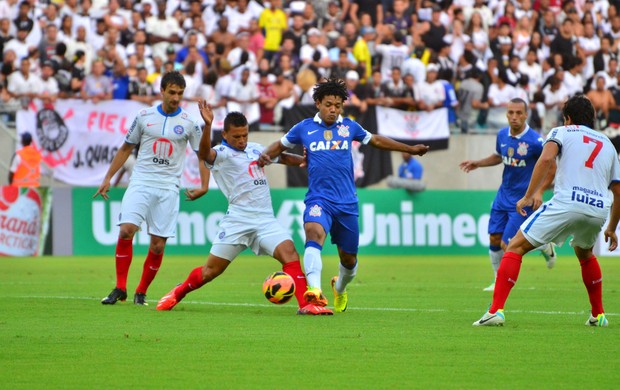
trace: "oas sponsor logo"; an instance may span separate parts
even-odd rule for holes
[[[322,213],[322,209],[320,206],[316,205],[315,205],[310,208],[309,215],[312,217],[320,217]]]
[[[171,164],[169,158],[170,158],[173,152],[173,146],[172,142],[164,138],[160,138],[153,143],[153,152],[155,156],[153,158],[153,162],[158,164],[167,165]]]
[[[174,127],[173,130],[175,134],[179,135],[183,134],[184,130],[184,128],[180,125],[178,125]]]

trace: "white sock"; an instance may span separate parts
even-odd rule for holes
[[[491,263],[492,266],[494,271],[494,275],[497,276],[497,272],[500,265],[501,260],[504,254],[504,250],[498,250],[500,251],[495,251],[489,250],[489,252]]]
[[[321,279],[322,263],[321,252],[318,248],[312,247],[308,247],[305,249],[303,261],[304,265],[304,271],[306,275],[307,282],[309,287],[313,288],[314,287],[321,288]]]
[[[356,275],[357,270],[358,266],[358,262],[356,261],[355,265],[351,270],[345,267],[341,264],[339,264],[339,276],[335,284],[335,288],[337,292],[342,293],[346,290],[346,286],[353,280]]]

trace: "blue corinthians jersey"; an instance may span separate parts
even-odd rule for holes
[[[538,133],[526,125],[526,129],[522,133],[515,137],[510,135],[510,127],[502,128],[497,135],[496,144],[496,153],[501,156],[504,166],[501,184],[492,207],[499,210],[514,210],[516,204],[526,193],[532,174],[535,164],[542,152],[544,140]]]
[[[303,145],[307,151],[307,164],[309,183],[306,198],[321,198],[333,202],[344,204],[358,203],[354,180],[354,165],[351,150],[351,142],[356,141],[367,144],[373,136],[356,122],[350,119],[339,116],[337,121],[330,126],[326,126],[317,113],[314,118],[309,118],[300,122],[290,129],[281,140],[282,144],[287,148],[291,148],[295,145]]]

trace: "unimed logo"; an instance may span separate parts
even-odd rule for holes
[[[376,203],[360,203],[360,247],[472,247],[477,245],[488,246],[488,235],[487,230],[489,214],[477,216],[467,213],[415,213],[413,201],[402,201],[392,206],[392,212],[378,212]],[[225,214],[225,210],[206,210],[192,212],[180,211],[178,221],[176,237],[168,239],[168,245],[187,246],[200,246],[207,245],[215,239],[218,231],[218,224]],[[92,230],[94,239],[101,245],[115,245],[118,237],[118,228],[117,224],[121,201],[93,201],[92,206]],[[289,232],[297,244],[303,244],[305,237],[303,226],[303,212],[305,206],[303,200],[284,200],[276,210],[276,218]],[[144,225],[137,238],[137,243],[141,245],[149,245],[150,239]]]

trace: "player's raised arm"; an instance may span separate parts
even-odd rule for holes
[[[205,123],[199,145],[199,149],[198,154],[199,159],[205,161],[209,163],[213,163],[216,153],[211,146],[211,128],[212,122],[214,118],[214,114],[211,107],[205,100],[201,100],[198,104],[200,113],[202,118]],[[202,179],[202,172],[201,177]]]
[[[381,135],[373,134],[369,144],[379,149],[393,151],[406,152],[412,155],[417,155],[421,156],[425,154],[430,149],[429,146],[420,144],[411,146],[394,140],[390,138]]]

